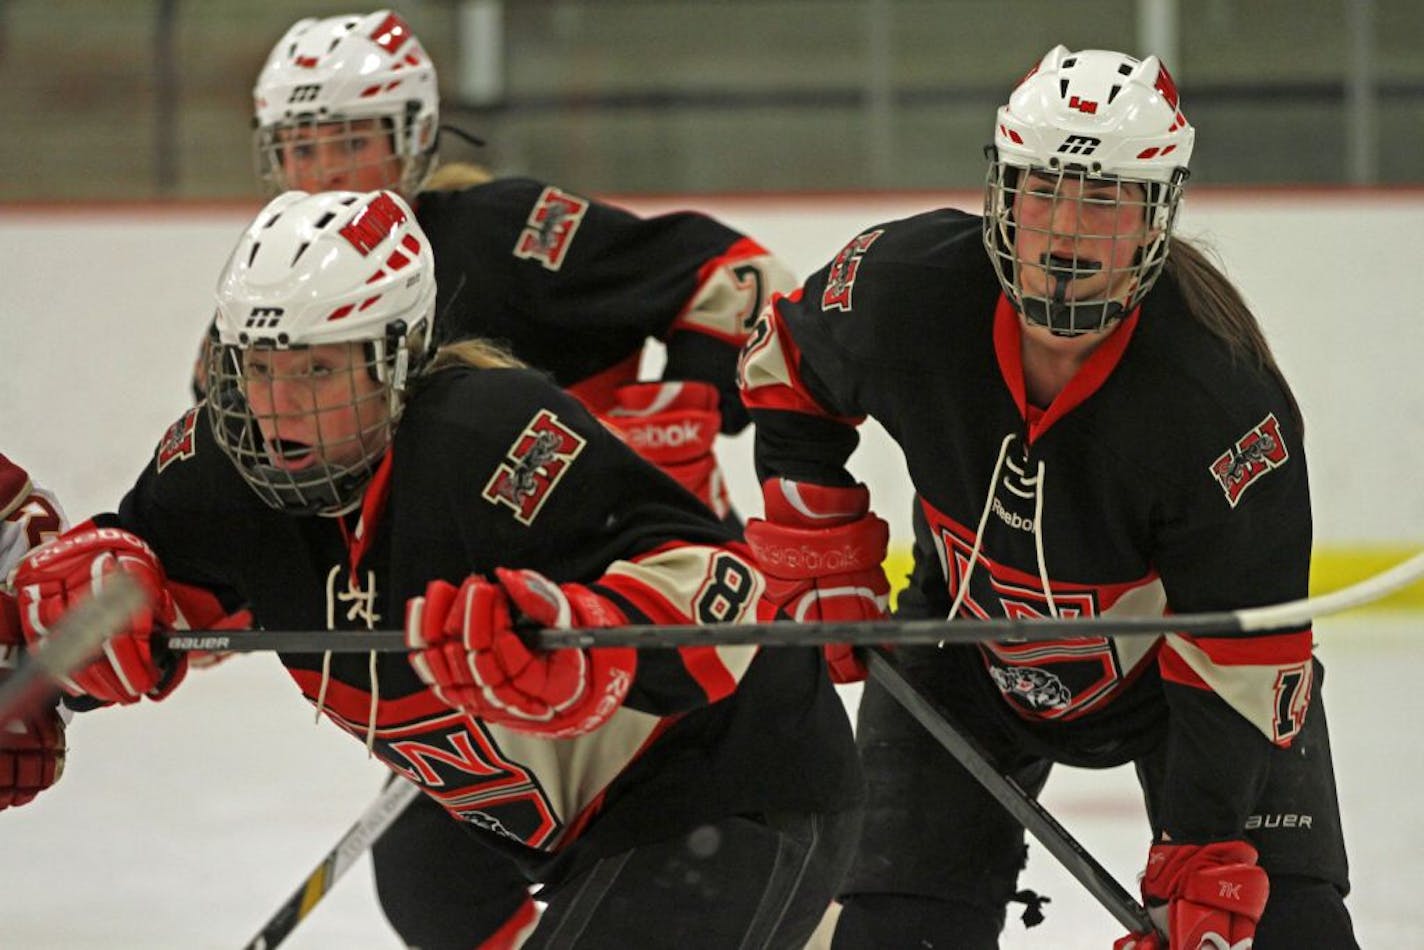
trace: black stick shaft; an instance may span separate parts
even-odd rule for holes
[[[1269,606],[1159,617],[1007,618],[798,624],[790,622],[725,625],[642,625],[595,629],[541,629],[528,634],[531,645],[541,649],[583,648],[593,646],[631,646],[637,648],[666,648],[703,645],[815,646],[836,643],[867,647],[882,644],[965,644],[996,640],[1031,641],[1176,633],[1224,636],[1303,628],[1315,618],[1365,604],[1416,582],[1424,573],[1424,553],[1420,553],[1371,578],[1327,594]],[[235,631],[200,634],[172,633],[163,638],[170,649],[239,652],[274,650],[285,652],[395,652],[405,650],[402,631]]]
[[[1152,933],[1155,928],[1142,905],[1120,885],[1052,815],[1013,780],[996,769],[990,762],[987,755],[940,704],[925,695],[905,677],[889,653],[880,648],[867,653],[868,673],[894,698],[997,800],[1126,928],[1136,933]]]
[[[532,645],[544,650],[627,645],[638,648],[744,645],[773,646],[817,646],[836,642],[868,647],[880,644],[961,644],[997,640],[1053,640],[1071,637],[1153,635],[1184,630],[1178,620],[1198,621],[1189,625],[1190,630],[1226,634],[1242,632],[1233,614],[1204,614],[1186,618],[1097,618],[1082,620],[1023,620],[1007,619],[944,621],[939,620],[799,623],[789,622],[728,625],[638,625],[592,629],[539,629],[528,634]],[[169,649],[180,651],[248,652],[266,650],[285,652],[397,652],[406,650],[403,631],[281,631],[237,630],[206,633],[170,633],[161,638]]]

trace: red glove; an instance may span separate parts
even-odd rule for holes
[[[845,488],[823,486],[777,478],[763,483],[765,519],[749,519],[745,535],[767,579],[767,598],[799,622],[877,620],[886,617],[889,585],[882,566],[888,548],[888,525],[869,511],[869,493],[864,485]],[[824,649],[833,680],[839,684],[864,680],[866,669],[849,645],[830,645]]]
[[[714,452],[715,439],[721,425],[718,390],[712,384],[690,381],[671,381],[627,384],[614,391],[615,405],[604,419],[610,428],[642,457],[657,466],[695,495],[720,518],[725,518],[730,510],[728,491]]]
[[[1253,846],[1241,841],[1225,841],[1201,845],[1163,843],[1152,846],[1141,887],[1144,900],[1154,921],[1168,936],[1167,942],[1157,934],[1130,934],[1114,943],[1114,950],[1249,950],[1270,889],[1266,872],[1256,865],[1257,853]]]
[[[0,810],[28,803],[40,792],[57,782],[62,772],[66,750],[63,720],[55,708],[42,708],[0,722]],[[0,684],[15,669],[22,654],[22,639],[14,599],[0,591]]]
[[[0,724],[0,772],[0,810],[28,803],[39,793],[58,781],[62,773],[66,751],[64,723],[57,709],[47,708],[21,718],[7,720]]]
[[[118,528],[102,528],[86,522],[25,556],[17,567],[13,583],[24,636],[31,643],[41,643],[52,627],[73,604],[102,587],[105,575],[119,569],[133,575],[146,595],[148,606],[134,614],[127,628],[104,642],[102,655],[61,683],[68,692],[114,703],[131,704],[145,696],[161,700],[180,683],[188,668],[185,654],[154,655],[150,636],[156,631],[172,629],[175,617],[173,602],[166,588],[166,577],[152,550],[139,537]]]
[[[495,583],[478,576],[468,577],[458,589],[443,580],[430,583],[424,597],[413,598],[407,605],[405,629],[412,663],[419,676],[447,703],[493,723],[554,738],[573,737],[594,730],[612,716],[628,694],[636,667],[636,651],[630,647],[530,651],[515,629],[517,617],[543,627],[605,627],[628,623],[616,606],[580,584],[556,584],[535,571],[498,568]]]

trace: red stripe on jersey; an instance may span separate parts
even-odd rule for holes
[[[1221,638],[1187,636],[1183,637],[1206,654],[1214,664],[1221,666],[1246,665],[1295,665],[1310,660],[1312,653],[1312,630],[1308,627],[1301,630],[1289,633],[1257,636]]]
[[[514,913],[492,934],[479,944],[476,950],[515,950],[522,945],[528,934],[524,931],[534,923],[537,915],[537,909],[532,899],[527,896]]]
[[[737,686],[737,680],[727,668],[717,653],[717,648],[708,646],[679,647],[678,652],[688,673],[703,690],[709,703],[720,701],[733,693]]]
[[[1057,421],[1084,401],[1101,387],[1120,360],[1135,330],[1140,313],[1140,308],[1134,310],[1114,332],[1108,334],[1083,364],[1064,389],[1041,414],[1032,414],[1027,401],[1022,362],[1022,347],[1020,317],[1005,295],[1001,294],[995,312],[993,337],[996,354],[1002,375],[1015,400],[1020,412],[1029,423],[1028,442],[1033,443]]]
[[[1312,632],[1308,629],[1294,633],[1244,638],[1186,638],[1205,653],[1218,666],[1254,666],[1287,667],[1310,662]],[[1173,647],[1169,641],[1159,653],[1159,668],[1164,680],[1204,690],[1212,689]]]
[[[591,587],[611,590],[623,598],[649,622],[657,624],[687,624],[693,622],[690,617],[669,600],[653,589],[626,575],[604,575]],[[637,618],[630,618],[630,622],[637,623]]]
[[[1186,662],[1175,650],[1169,648],[1160,650],[1158,656],[1159,667],[1163,680],[1203,690],[1210,691],[1210,687]]]
[[[694,623],[693,619],[659,592],[626,575],[606,575],[598,580],[597,585],[615,592],[652,623],[683,624]],[[702,691],[708,702],[715,702],[729,695],[735,690],[738,679],[724,663],[714,646],[678,647],[677,653],[684,669]],[[674,543],[664,545],[633,560],[640,560],[649,555],[678,545]]]
[[[865,417],[845,417],[831,414],[809,394],[799,374],[799,366],[803,359],[801,351],[786,328],[779,307],[781,301],[800,302],[804,288],[799,288],[788,295],[774,295],[770,304],[768,320],[754,331],[754,335],[765,334],[750,343],[742,358],[744,367],[759,359],[780,360],[791,380],[791,385],[776,382],[747,387],[745,371],[742,375],[742,399],[747,408],[789,411],[832,420],[849,425],[859,425]]]
[[[957,594],[961,570],[974,546],[975,531],[941,511],[924,498],[917,498],[918,502],[933,533],[942,539],[951,562],[953,584],[950,589],[951,598]],[[1084,616],[1105,615],[1123,597],[1156,581],[1159,575],[1155,570],[1150,570],[1142,577],[1122,582],[1098,584],[1084,584],[1050,578],[1052,590],[1057,598],[1078,594],[1091,594],[1096,611],[1080,614]],[[1019,600],[1026,594],[1037,600],[1045,600],[1042,595],[1042,580],[1039,576],[1000,562],[982,551],[977,555],[975,571],[988,571],[994,593]],[[1002,614],[990,611],[982,616],[997,616]]]
[[[751,238],[744,236],[736,241],[723,253],[704,262],[698,271],[696,288],[672,324],[672,331],[687,331],[700,333],[739,347],[746,339],[749,327],[758,315],[754,312],[749,314],[743,322],[742,331],[736,334],[719,333],[704,324],[692,322],[685,319],[702,296],[705,285],[722,269],[732,271],[738,263],[752,258],[769,256],[769,251]],[[751,287],[752,292],[760,291],[760,287]]]

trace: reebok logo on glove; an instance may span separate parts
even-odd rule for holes
[[[665,425],[628,423],[620,419],[619,422],[628,443],[636,449],[663,448],[676,448],[691,444],[701,444],[704,440],[701,423],[694,420],[684,420]]]
[[[804,543],[798,546],[770,547],[757,550],[764,567],[771,568],[780,568],[817,576],[826,573],[836,573],[878,567],[881,561],[871,556],[861,546],[851,543],[819,549]]]

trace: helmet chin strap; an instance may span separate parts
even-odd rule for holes
[[[1067,301],[1068,288],[1074,280],[1089,277],[1101,272],[1103,266],[1100,262],[1046,253],[1041,254],[1038,262],[1049,282],[1051,299],[1024,296],[1019,302],[1019,310],[1029,322],[1049,330],[1053,335],[1061,337],[1074,337],[1099,330],[1123,316],[1125,308],[1117,301],[1071,303]],[[1075,316],[1091,310],[1101,306],[1101,318],[1095,326],[1079,328],[1073,325]]]

